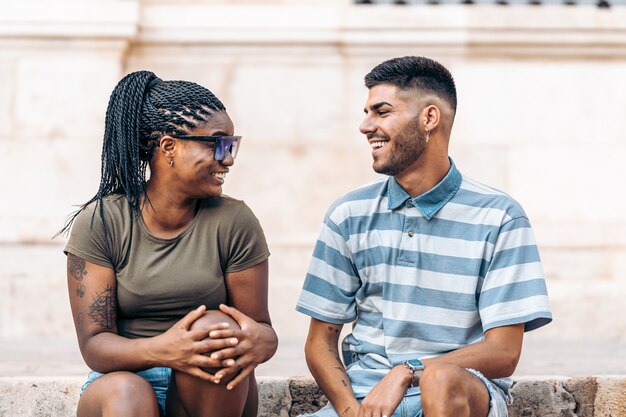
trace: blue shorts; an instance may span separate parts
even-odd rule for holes
[[[172,373],[170,368],[162,367],[156,367],[134,373],[142,377],[151,384],[155,392],[156,398],[162,415],[165,415],[167,391],[170,381],[171,373]],[[90,371],[87,381],[83,385],[81,391],[81,395],[92,382],[104,375],[104,374],[94,371]]]
[[[508,417],[508,412],[507,405],[510,401],[510,396],[479,372],[473,369],[466,369],[479,378],[486,385],[490,398],[490,405],[489,412],[487,417]],[[421,403],[421,395],[415,395],[405,396],[391,417],[423,417],[423,413]],[[307,414],[300,416],[315,417],[338,417],[338,415],[330,403],[325,406],[314,414]]]

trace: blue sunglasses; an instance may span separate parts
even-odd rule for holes
[[[174,136],[170,135],[171,137],[179,139],[209,142],[215,142],[214,153],[214,159],[217,161],[223,161],[228,153],[232,156],[233,159],[236,158],[242,137],[240,136],[202,136],[186,135]]]

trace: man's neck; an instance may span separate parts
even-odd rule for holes
[[[395,176],[397,182],[411,197],[415,198],[429,191],[441,181],[447,174],[451,166],[449,158],[445,154],[445,157],[440,157],[436,159],[432,158],[430,159],[422,158],[405,171]]]

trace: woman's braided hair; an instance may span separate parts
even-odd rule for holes
[[[72,214],[66,224],[57,235],[66,233],[70,228],[77,215],[91,203],[97,201],[106,236],[107,232],[102,203],[104,197],[113,194],[120,194],[126,196],[130,208],[138,215],[141,209],[142,197],[146,189],[146,169],[162,136],[188,134],[190,129],[208,121],[214,112],[225,111],[225,106],[211,91],[195,83],[186,81],[163,81],[150,71],[138,71],[129,74],[120,80],[111,95],[106,113],[104,138],[102,152],[101,180],[97,193],[76,212]]]

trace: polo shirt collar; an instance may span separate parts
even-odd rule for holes
[[[417,197],[413,198],[398,184],[394,177],[389,177],[388,182],[388,208],[393,211],[403,205],[407,200],[411,200],[414,206],[429,220],[449,201],[452,199],[460,187],[462,181],[462,177],[451,158],[449,158],[451,166],[447,174],[440,182],[427,192]]]

